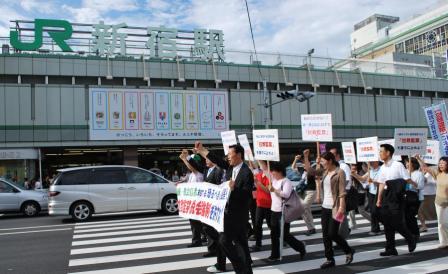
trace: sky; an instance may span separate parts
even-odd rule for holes
[[[124,22],[129,26],[149,27],[162,25],[190,31],[195,28],[219,29],[224,31],[225,49],[244,50],[252,50],[252,44],[244,0],[111,0],[107,1],[93,0],[24,0],[17,1],[0,0],[0,37],[9,36],[10,20],[44,18],[64,19],[74,23],[98,23],[101,19],[107,24],[116,24]],[[448,2],[447,0],[260,0],[248,0],[256,45],[259,52],[287,53],[305,55],[309,49],[315,48],[315,56],[341,58],[350,56],[350,34],[353,30],[353,25],[376,13],[397,16],[404,20],[421,13],[440,2]]]

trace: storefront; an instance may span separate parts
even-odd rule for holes
[[[39,151],[36,149],[0,149],[0,176],[5,178],[19,183],[23,183],[25,178],[39,178]]]

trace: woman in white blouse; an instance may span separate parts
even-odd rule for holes
[[[272,203],[271,204],[271,239],[272,244],[271,247],[271,255],[268,259],[268,261],[273,262],[280,260],[280,244],[282,205],[285,199],[288,199],[294,190],[291,181],[286,176],[286,168],[279,163],[272,162],[271,165],[271,172],[273,180],[270,187]],[[291,247],[298,252],[300,252],[300,257],[302,260],[306,253],[305,244],[290,234],[290,223],[284,223],[284,241]]]

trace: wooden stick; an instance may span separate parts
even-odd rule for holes
[[[267,176],[269,183],[269,190],[272,186],[271,176],[270,169],[270,161],[267,161],[268,172],[268,176]]]
[[[317,151],[317,158],[321,157],[320,156],[320,145],[319,140],[317,143],[316,141]]]

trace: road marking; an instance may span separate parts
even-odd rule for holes
[[[387,273],[402,274],[425,273],[433,273],[438,271],[447,270],[448,268],[448,261],[446,257],[436,259],[418,262],[418,263],[407,264],[373,271],[365,272],[361,273],[368,274],[374,274]]]
[[[4,231],[7,230],[7,231],[11,230],[15,230],[32,229],[39,228],[52,227],[69,226],[73,226],[76,224],[63,224],[59,225],[52,225],[38,226],[24,227],[6,228],[0,229],[0,231]]]
[[[26,231],[17,232],[5,233],[0,233],[0,236],[9,235],[22,234],[35,233],[48,232],[59,231],[70,230],[74,230],[71,228],[60,228],[62,229],[45,230]]]
[[[193,254],[206,251],[206,247],[199,247],[195,248],[182,248],[169,250],[155,251],[108,256],[87,258],[85,259],[74,259],[69,261],[69,266],[79,266],[93,264],[109,263],[119,261],[127,261],[147,259],[182,255]],[[356,239],[349,239],[348,242],[351,247],[355,247],[370,244],[384,242],[384,235],[380,235],[375,237]],[[324,251],[323,242],[318,244],[310,245],[306,247],[308,253]],[[256,260],[257,259],[267,258],[270,254],[270,250],[264,251],[251,253],[251,257]],[[298,253],[291,248],[288,248],[283,251],[284,257]],[[263,244],[268,245],[271,240],[264,240]],[[428,229],[433,233],[436,232],[437,228]],[[395,238],[399,240],[404,238],[400,235]]]

